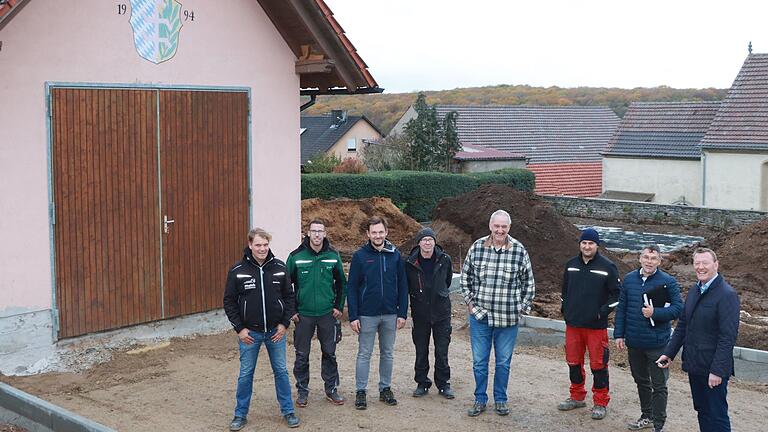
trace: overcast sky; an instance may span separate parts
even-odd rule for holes
[[[325,0],[377,80],[387,93],[448,89],[503,84],[517,85],[575,87],[579,86],[632,88],[665,85],[677,88],[730,87],[747,54],[747,44],[752,41],[754,53],[768,53],[768,1],[616,0],[525,0]]]

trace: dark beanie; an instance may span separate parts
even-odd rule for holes
[[[591,228],[586,228],[581,231],[581,234],[580,241],[592,241],[599,245],[600,243],[599,235],[597,231],[595,229]]]
[[[416,243],[420,242],[424,237],[432,237],[436,242],[436,236],[434,232],[431,228],[427,227],[421,229],[416,236]]]

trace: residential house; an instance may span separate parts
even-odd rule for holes
[[[75,2],[15,0],[0,5],[0,62],[4,67],[0,87],[0,173],[0,238],[0,350],[3,354],[2,370],[13,355],[30,357],[30,349],[44,349],[63,338],[219,308],[226,270],[241,257],[249,227],[260,226],[273,233],[272,250],[284,258],[300,239],[300,178],[294,167],[300,162],[298,95],[377,92],[381,90],[323,0],[202,1],[198,0],[132,0],[117,4],[100,0],[83,0]]]
[[[485,147],[525,156],[528,160],[526,167],[536,175],[536,192],[540,194],[594,197],[602,193],[602,168],[601,155],[620,120],[611,109],[605,106],[478,106],[436,105],[439,118],[454,110],[458,113],[457,126],[460,142],[476,147]],[[402,133],[407,122],[416,116],[415,108],[410,107],[393,128],[393,133]]]
[[[301,167],[305,165],[310,158],[320,154],[333,155],[342,160],[348,158],[363,159],[365,148],[368,142],[381,140],[382,135],[378,128],[365,116],[349,116],[345,111],[335,110],[325,115],[313,116],[301,115]]]
[[[701,152],[699,146],[721,104],[716,102],[637,102],[630,105],[603,155],[603,172],[604,198],[623,199],[700,206],[702,202]]]
[[[653,196],[654,202],[683,204],[726,209],[768,211],[768,54],[754,54],[750,52],[723,102],[643,103],[634,104],[630,107],[604,155],[604,186],[607,197],[616,192],[634,192]]]
[[[708,207],[732,209],[768,211],[768,54],[751,54],[747,57],[705,135],[701,141],[702,205]]]

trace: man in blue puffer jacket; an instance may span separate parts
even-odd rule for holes
[[[355,409],[367,409],[366,395],[371,356],[375,339],[378,332],[380,352],[379,375],[379,400],[390,406],[398,404],[391,389],[391,380],[396,330],[404,327],[406,321],[408,308],[408,288],[404,262],[399,251],[387,239],[387,225],[385,219],[375,216],[368,220],[367,234],[369,241],[356,251],[353,256],[349,272],[348,286],[348,310],[351,329],[358,334],[359,347],[357,356],[355,376],[356,384]]]
[[[641,269],[630,272],[625,276],[616,311],[614,338],[618,349],[628,348],[628,356],[632,375],[637,385],[641,408],[641,415],[639,419],[627,425],[628,429],[635,430],[653,427],[655,432],[662,431],[666,418],[668,369],[660,368],[654,363],[663,352],[670,338],[672,321],[680,315],[683,306],[677,281],[671,276],[658,268],[661,263],[661,254],[658,245],[648,245],[643,248],[640,254]]]

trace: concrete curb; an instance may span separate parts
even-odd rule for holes
[[[55,405],[19,390],[7,384],[0,383],[0,406],[50,430],[58,432],[116,432],[115,430],[107,427]]]
[[[521,322],[523,327],[554,330],[556,331],[565,332],[565,321],[531,316],[524,316]],[[746,361],[757,363],[768,363],[768,352],[749,348],[739,347],[734,347],[733,354],[734,359],[740,359]],[[609,337],[613,338],[613,328],[608,328]]]

